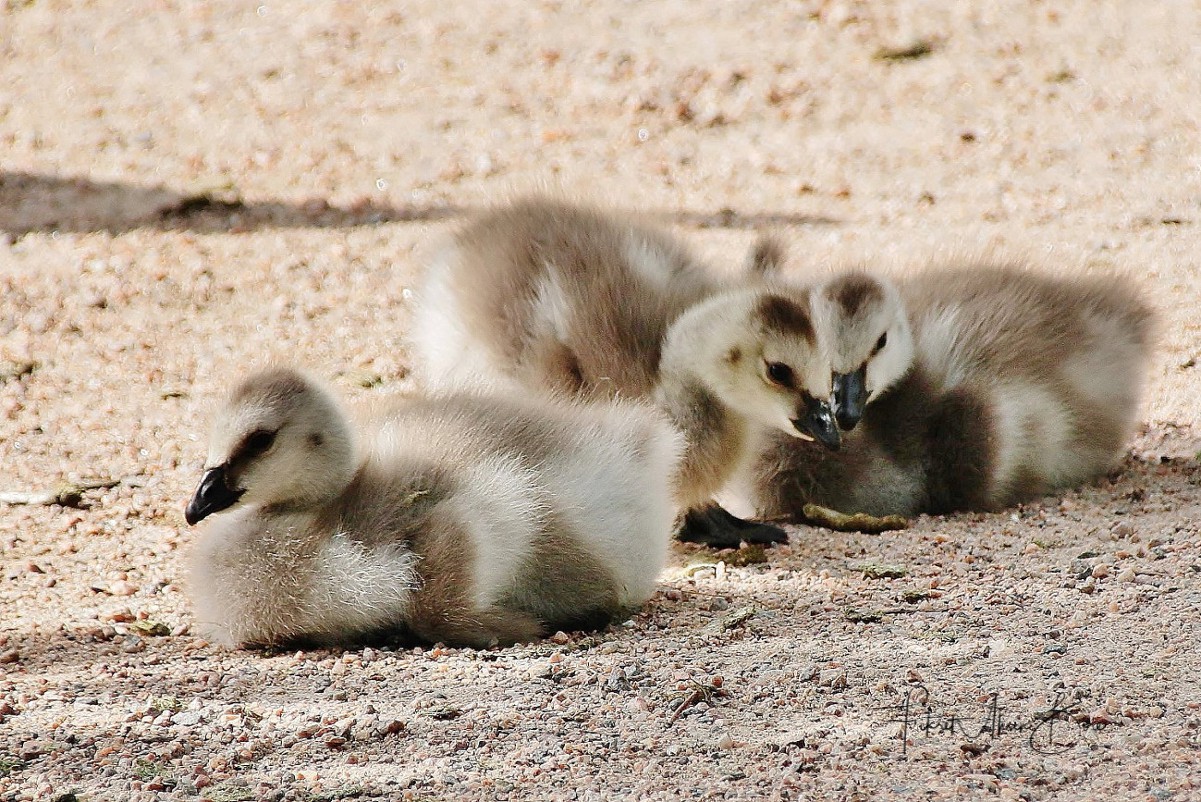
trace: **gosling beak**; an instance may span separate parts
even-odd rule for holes
[[[217,466],[206,471],[193,497],[188,504],[185,511],[185,519],[189,525],[194,525],[213,513],[226,509],[236,503],[244,491],[231,489],[228,484],[225,466]]]
[[[835,417],[828,402],[810,397],[806,399],[806,408],[802,417],[791,420],[794,427],[801,436],[814,438],[829,450],[834,451],[838,450],[840,446],[840,437],[838,428],[835,423]]]
[[[865,385],[866,364],[853,373],[839,374],[834,374],[834,396],[837,409],[837,423],[843,430],[850,431],[856,426],[863,416],[868,396]]]

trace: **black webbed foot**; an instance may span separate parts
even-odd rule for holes
[[[788,542],[788,535],[783,529],[775,525],[738,518],[716,503],[688,510],[676,537],[681,541],[698,543],[714,548],[739,548],[743,542],[765,545]]]

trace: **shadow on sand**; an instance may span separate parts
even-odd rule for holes
[[[120,234],[139,229],[193,231],[203,233],[234,233],[266,228],[337,228],[385,223],[439,220],[461,214],[463,210],[450,206],[392,206],[363,200],[348,206],[335,206],[320,198],[297,203],[243,201],[233,188],[186,194],[158,186],[141,186],[119,182],[99,182],[81,177],[61,177],[26,173],[0,172],[0,229],[17,238],[30,233],[59,231],[80,233],[101,232]]]
[[[139,229],[209,233],[234,233],[273,228],[340,228],[388,223],[437,221],[469,214],[472,208],[452,205],[393,205],[363,199],[346,206],[333,205],[321,197],[295,203],[276,201],[245,201],[233,187],[185,194],[162,186],[142,186],[120,182],[101,182],[82,177],[65,177],[19,172],[0,172],[0,230],[15,238],[38,232],[110,233],[119,234]],[[781,226],[837,225],[840,221],[826,217],[776,213],[743,213],[727,207],[711,212],[685,211],[651,214],[662,222],[702,228],[747,229]]]

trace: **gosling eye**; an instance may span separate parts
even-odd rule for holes
[[[884,332],[879,338],[876,343],[872,352],[872,356],[874,356],[882,350],[887,345],[887,332]]]
[[[789,365],[779,362],[767,362],[766,367],[767,375],[771,382],[779,386],[790,389],[795,386],[795,379],[793,371]]]
[[[270,449],[274,444],[276,437],[276,432],[264,429],[260,429],[253,432],[246,438],[243,451],[249,456],[258,456]]]

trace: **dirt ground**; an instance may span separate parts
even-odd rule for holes
[[[0,800],[501,799],[1201,799],[1201,545],[1198,541],[1201,161],[1201,7],[1190,0],[1139,2],[661,2],[149,3],[6,0],[0,17],[0,492],[57,491],[64,482],[105,481],[63,504],[0,504]],[[182,566],[193,537],[181,512],[199,476],[207,413],[230,382],[271,356],[303,364],[355,399],[406,387],[407,289],[423,246],[471,210],[536,187],[553,187],[659,219],[717,268],[736,269],[759,227],[785,235],[796,271],[863,262],[903,269],[968,253],[1027,259],[1046,271],[1081,267],[1138,281],[1162,313],[1162,339],[1139,432],[1119,470],[1101,483],[1000,514],[918,518],[909,530],[868,537],[800,527],[764,561],[683,549],[650,606],[621,627],[498,651],[373,648],[276,654],[228,652],[193,636]]]

